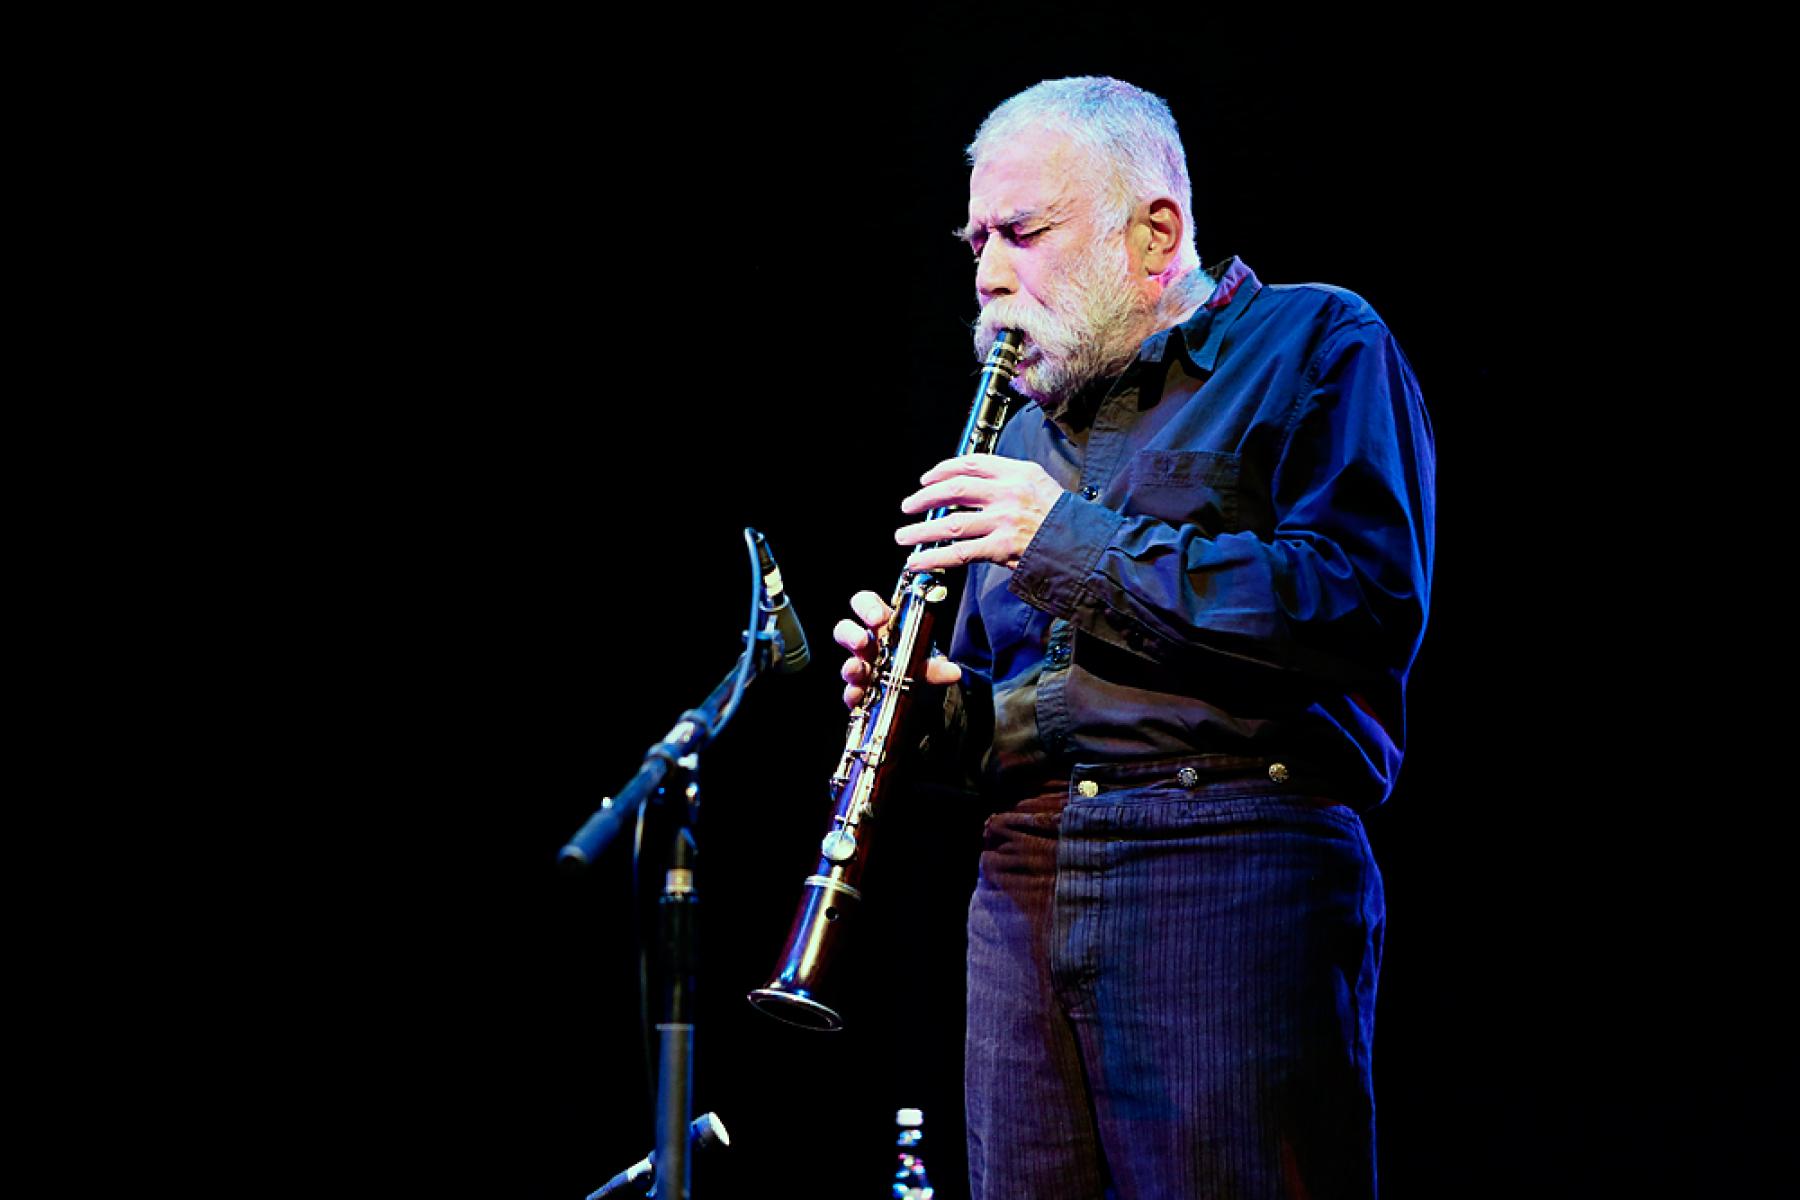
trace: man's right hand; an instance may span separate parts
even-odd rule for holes
[[[841,674],[847,685],[843,694],[846,707],[853,708],[860,702],[873,675],[873,661],[880,632],[892,618],[894,612],[875,592],[863,591],[852,596],[850,605],[856,619],[842,619],[834,628],[834,640],[851,655],[844,663]],[[961,675],[960,667],[945,658],[935,655],[928,659],[925,683],[942,686],[959,682]]]

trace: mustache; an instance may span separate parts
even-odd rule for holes
[[[1025,347],[1037,346],[1041,349],[1045,331],[1039,328],[1034,316],[1014,311],[1004,302],[995,302],[983,309],[975,322],[973,331],[978,356],[985,357],[1002,330],[1011,329],[1023,335]]]

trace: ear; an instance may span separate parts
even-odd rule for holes
[[[1159,277],[1174,264],[1182,247],[1185,231],[1184,218],[1177,203],[1172,198],[1162,197],[1148,202],[1141,207],[1134,223],[1133,234],[1139,247],[1145,274]]]

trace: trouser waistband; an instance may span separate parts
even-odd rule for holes
[[[1072,797],[1093,798],[1114,790],[1164,786],[1186,790],[1198,790],[1225,783],[1262,784],[1266,790],[1316,798],[1323,805],[1343,804],[1343,789],[1321,772],[1288,757],[1203,754],[1162,759],[1099,763],[1075,763],[1065,769],[1027,780],[1008,781],[1001,793],[1015,797],[1064,793]]]

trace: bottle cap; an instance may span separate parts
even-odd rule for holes
[[[896,1123],[902,1127],[922,1127],[923,1119],[922,1110],[917,1108],[903,1108],[898,1110],[896,1117]]]

